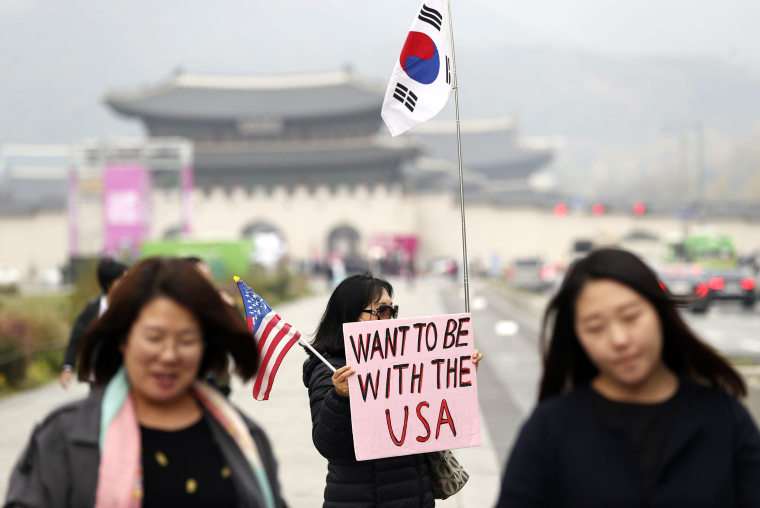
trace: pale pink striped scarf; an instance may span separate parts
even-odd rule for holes
[[[140,435],[139,427],[126,373],[123,366],[109,383],[104,394],[101,411],[100,434],[100,444],[101,458],[99,466],[95,508],[141,508],[143,495]],[[204,383],[196,381],[192,388],[194,395],[229,434],[238,445],[253,471],[266,502],[266,508],[275,508],[273,494],[257,449],[246,424],[237,412],[222,395]]]

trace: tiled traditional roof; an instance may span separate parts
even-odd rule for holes
[[[304,118],[341,115],[369,111],[379,112],[384,94],[383,88],[361,81],[347,70],[328,73],[275,76],[235,76],[203,75],[179,73],[161,83],[125,92],[110,92],[105,97],[105,102],[115,110],[128,116],[210,120],[285,119],[293,117]]]
[[[495,119],[491,120],[460,121],[463,166],[477,171],[490,178],[525,178],[553,159],[553,150],[549,144],[527,143],[518,137],[514,123],[506,119]],[[431,156],[444,158],[454,165],[458,165],[458,151],[456,141],[456,124],[452,122],[427,122],[416,127],[409,133],[420,138],[427,148],[427,153]]]
[[[418,154],[421,147],[419,143],[412,139],[390,139],[378,136],[346,139],[323,139],[311,141],[302,140],[263,142],[195,143],[195,168],[203,169],[223,170],[229,168],[244,168],[250,171],[255,171],[259,168],[269,170],[326,167],[353,167],[357,172],[366,164],[387,163],[397,165],[403,160],[411,158]]]

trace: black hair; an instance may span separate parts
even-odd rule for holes
[[[697,383],[718,387],[735,396],[746,396],[746,386],[741,377],[719,353],[698,338],[680,316],[675,302],[661,286],[656,274],[637,256],[625,250],[613,248],[603,248],[594,251],[571,265],[558,293],[550,301],[544,315],[541,336],[541,346],[543,357],[543,373],[539,390],[539,401],[589,382],[597,375],[598,371],[581,346],[575,330],[575,307],[578,296],[587,282],[602,279],[608,279],[624,285],[635,291],[653,305],[658,315],[663,337],[663,361],[677,375],[689,378]]]
[[[347,277],[336,287],[331,296],[313,339],[311,343],[315,350],[321,353],[327,352],[333,355],[345,357],[342,324],[357,321],[361,313],[367,306],[380,298],[384,289],[389,296],[393,297],[393,289],[391,284],[385,280],[374,276],[368,272]]]
[[[109,257],[107,257],[100,260],[97,265],[96,272],[96,276],[103,293],[108,293],[109,290],[114,281],[121,277],[128,269],[126,265]]]
[[[204,349],[198,375],[200,379],[210,371],[217,371],[226,368],[229,354],[233,358],[237,372],[244,380],[248,380],[256,373],[258,356],[256,345],[245,323],[232,308],[223,301],[218,292],[206,278],[201,275],[193,263],[183,259],[154,257],[143,260],[130,270],[110,297],[107,311],[89,327],[82,339],[79,350],[80,367],[79,372],[80,380],[86,380],[90,372],[94,374],[96,387],[107,383],[124,362],[120,347],[127,339],[130,330],[145,305],[159,297],[167,297],[191,312],[201,325]]]
[[[187,256],[180,259],[184,259],[183,260],[198,264],[199,263],[204,263],[203,259],[197,256]]]

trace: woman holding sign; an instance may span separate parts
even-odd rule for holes
[[[343,323],[396,318],[399,308],[392,303],[393,287],[386,281],[367,273],[348,277],[339,284],[332,293],[311,345],[336,369],[335,373],[318,358],[310,354],[303,367],[303,382],[308,387],[313,425],[312,435],[315,446],[321,455],[328,459],[328,470],[323,507],[433,507],[434,503],[427,463],[423,455],[411,455],[363,461],[357,461],[355,457],[348,391],[348,378],[355,372],[347,366],[343,337]],[[476,351],[472,360],[476,367],[482,356]]]
[[[664,291],[653,272],[635,255],[619,249],[600,249],[573,264],[558,294],[550,301],[544,321],[544,371],[540,386],[539,404],[521,430],[506,467],[498,507],[552,507],[573,506],[596,507],[760,507],[760,432],[738,397],[747,393],[741,376],[709,346],[702,342],[681,318],[671,297]]]

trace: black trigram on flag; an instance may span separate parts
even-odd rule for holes
[[[450,60],[448,56],[446,54],[445,58],[446,70],[446,82],[447,84],[451,84],[451,69]]]
[[[394,92],[393,97],[396,99],[409,109],[410,113],[414,111],[418,97],[407,87],[400,83],[397,83]]]
[[[439,31],[441,30],[442,23],[443,19],[440,12],[423,4],[418,18],[423,21],[431,25]]]

